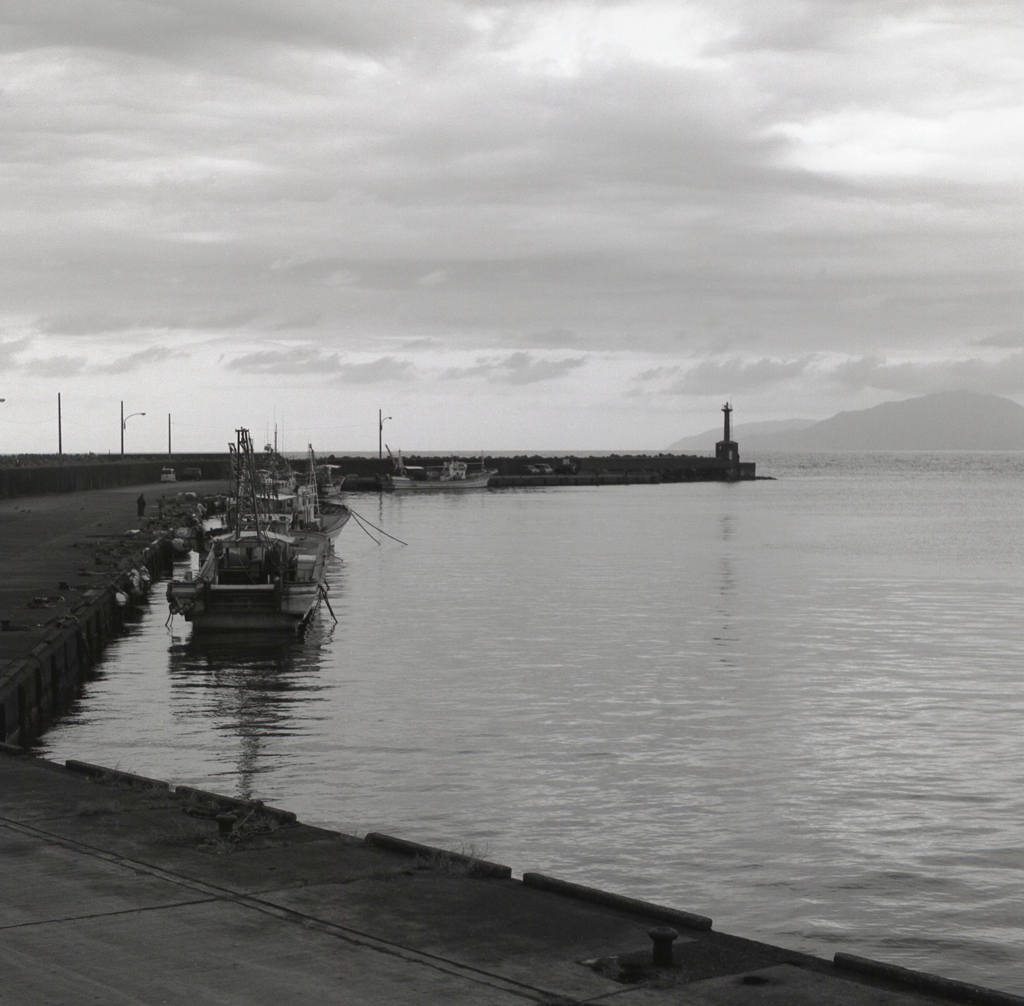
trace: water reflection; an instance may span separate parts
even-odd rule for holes
[[[185,641],[175,636],[169,649],[168,674],[171,686],[171,718],[182,725],[201,720],[222,736],[235,736],[235,746],[222,745],[221,758],[225,764],[234,763],[234,770],[223,769],[223,777],[234,777],[237,795],[247,799],[256,796],[255,776],[272,770],[280,756],[275,750],[274,738],[311,733],[312,724],[327,717],[325,685],[321,679],[325,649],[335,628],[331,618],[318,617],[301,639],[279,633],[199,635]]]

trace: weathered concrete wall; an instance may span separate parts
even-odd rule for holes
[[[170,459],[134,460],[54,465],[29,465],[0,468],[0,498],[71,492],[159,482],[161,469],[166,466],[174,467],[180,474],[185,467],[198,467],[202,470],[204,479],[222,479],[228,477],[229,460],[224,456],[206,456],[195,458],[182,456]]]
[[[0,667],[0,742],[27,746],[70,705],[111,638],[122,631],[125,615],[143,599],[130,591],[127,573],[120,573],[104,585],[85,592],[78,604],[29,651]],[[160,538],[134,556],[134,568],[147,567],[154,581],[169,562],[169,542]],[[117,603],[116,595],[119,590],[128,598],[124,608]]]

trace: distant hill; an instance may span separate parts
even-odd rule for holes
[[[849,450],[1024,450],[1024,407],[1002,396],[966,391],[952,391],[931,394],[898,402],[887,402],[867,410],[842,412],[819,422],[796,421],[801,426],[784,429],[753,431],[751,435],[743,436],[743,426],[736,427],[735,438],[739,443],[741,454],[748,449],[826,451]],[[709,451],[722,434],[716,429],[702,448]],[[691,449],[690,443],[698,438],[687,438],[669,449]],[[752,428],[763,424],[747,424]]]
[[[738,441],[746,442],[783,432],[815,425],[817,421],[806,419],[789,419],[740,424],[732,426],[732,436]],[[700,434],[683,438],[670,445],[666,450],[671,452],[704,451],[713,451],[715,443],[722,439],[723,425],[718,426]]]

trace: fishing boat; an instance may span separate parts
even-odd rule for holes
[[[351,509],[340,499],[340,488],[344,481],[344,476],[333,479],[331,469],[338,466],[323,465],[319,464],[311,443],[308,447],[308,465],[306,489],[312,508],[311,520],[325,533],[331,535],[338,533],[351,517]]]
[[[479,468],[470,469],[468,463],[454,458],[448,459],[440,466],[406,466],[400,452],[397,457],[392,457],[394,471],[386,477],[385,487],[397,491],[430,491],[484,489],[488,486],[490,478],[497,474],[497,470],[485,469],[482,457]]]
[[[208,539],[209,547],[198,573],[185,572],[184,578],[171,581],[166,592],[172,614],[181,614],[197,631],[300,630],[308,621],[326,593],[326,566],[333,547],[318,509],[315,487],[297,486],[294,493],[278,493],[256,468],[249,430],[238,429],[236,444],[231,445],[233,492],[224,530]],[[333,522],[337,530],[348,520],[348,511]]]

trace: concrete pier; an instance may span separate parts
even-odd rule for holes
[[[529,873],[514,879],[508,867],[382,835],[357,838],[304,825],[285,812],[79,763],[61,766],[21,755],[7,745],[0,753],[0,1003],[215,1004],[219,1006],[304,1003],[423,1004],[603,1003],[612,1006],[775,1004],[779,1006],[917,1006],[958,1003],[1024,1006],[1023,998],[841,954],[831,961],[716,932],[708,918]],[[664,965],[653,964],[659,939]]]
[[[27,744],[70,702],[111,636],[121,631],[124,614],[141,599],[130,583],[130,570],[145,568],[155,580],[165,560],[163,536],[173,520],[159,520],[157,499],[187,491],[210,493],[226,490],[227,482],[140,484],[80,492],[53,493],[0,500],[0,742]],[[139,519],[136,502],[140,494],[147,496],[147,515]]]

